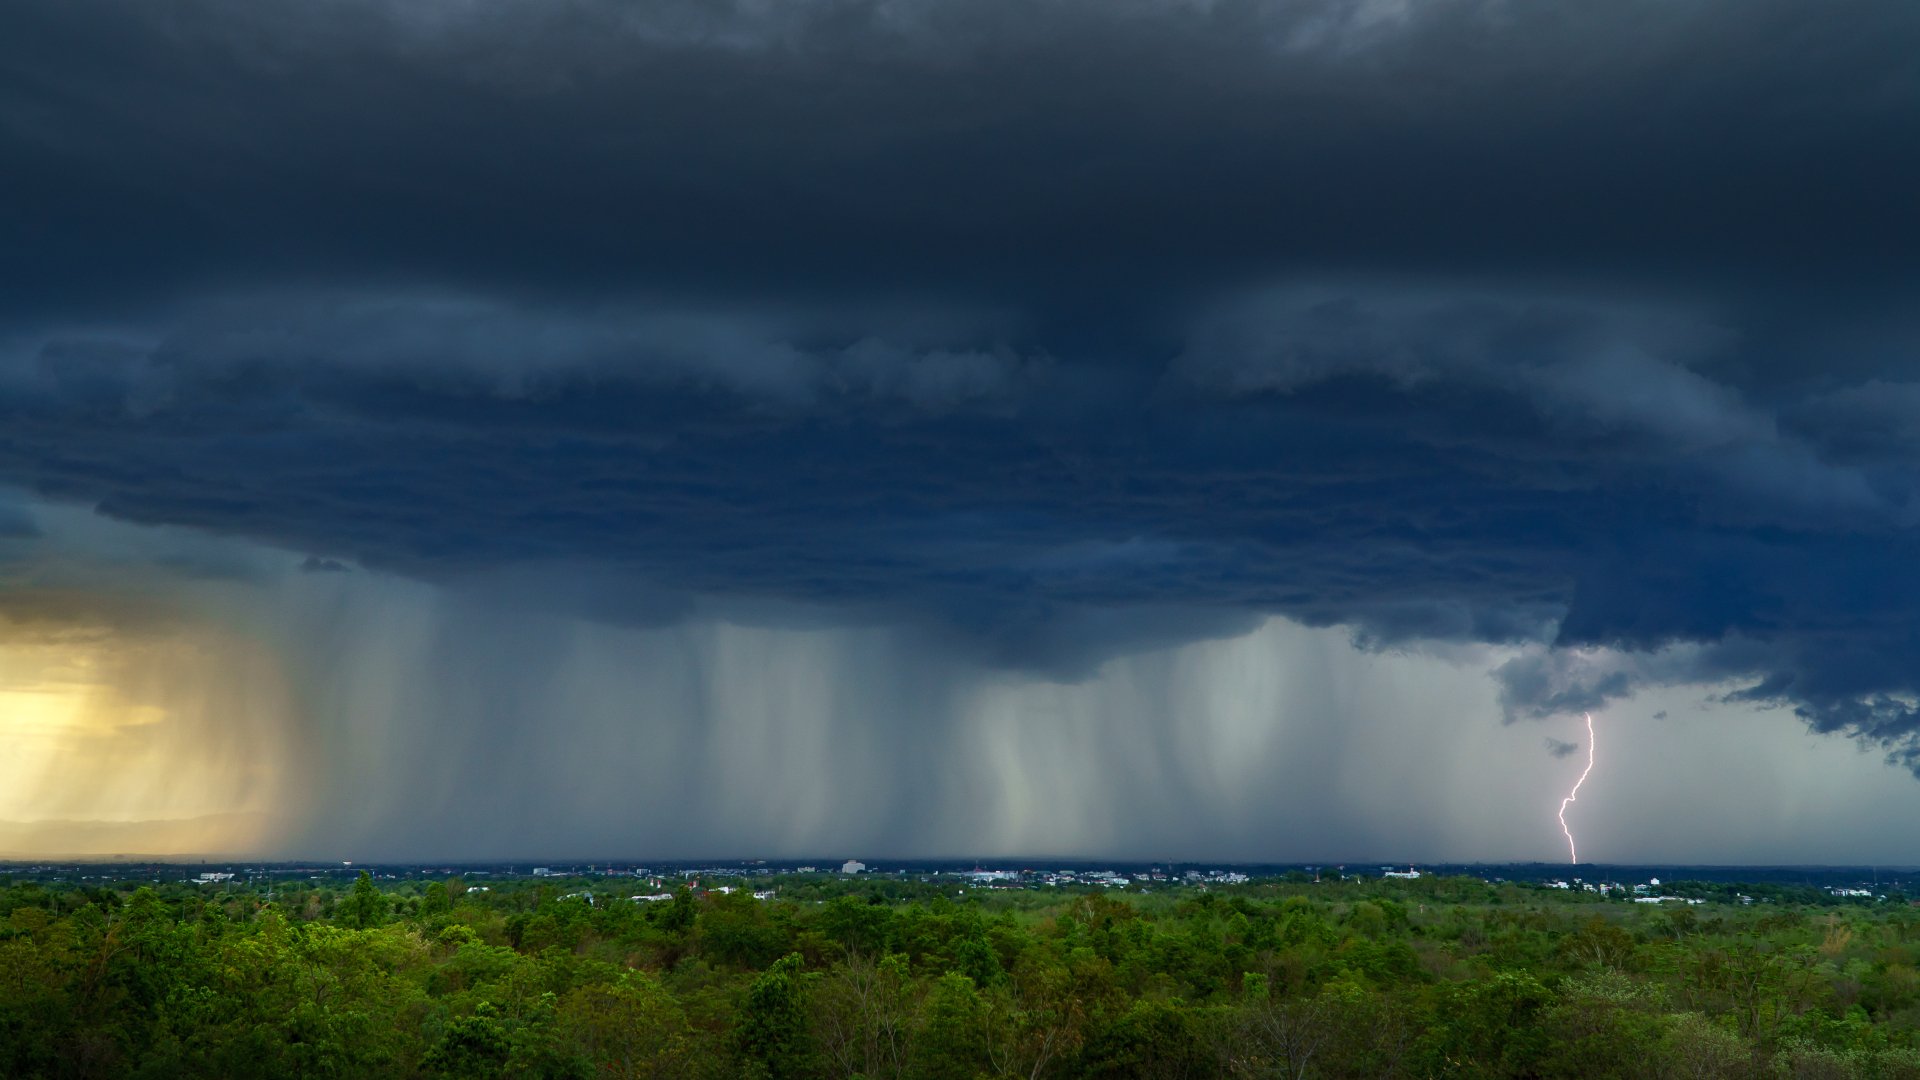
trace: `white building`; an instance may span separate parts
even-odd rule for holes
[[[840,872],[844,874],[857,874],[866,870],[866,864],[857,860],[849,859],[843,865]]]
[[[1417,879],[1422,876],[1421,872],[1415,869],[1410,866],[1408,870],[1403,872],[1386,869],[1383,873],[1383,878],[1398,879]]]

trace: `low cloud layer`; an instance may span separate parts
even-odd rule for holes
[[[1899,702],[1912,691],[1914,455],[1896,444],[1865,453],[1830,411],[1853,398],[1827,385],[1803,396],[1726,377],[1747,340],[1740,327],[1701,312],[1511,290],[1462,293],[1387,285],[1266,288],[1202,312],[1158,365],[1119,369],[1030,340],[973,342],[933,334],[907,345],[780,336],[775,316],[571,315],[471,300],[367,310],[357,301],[265,334],[244,304],[223,301],[184,330],[53,331],[15,349],[2,379],[11,422],[0,469],[48,498],[87,503],[127,521],[190,526],[306,552],[315,570],[360,565],[440,583],[519,580],[528,607],[654,625],[711,602],[753,619],[799,604],[838,621],[917,624],[984,662],[1075,678],[1126,652],[1239,633],[1268,615],[1350,627],[1373,647],[1425,640],[1550,645],[1501,671],[1511,718],[1595,707],[1652,683],[1747,679],[1749,699],[1793,705],[1818,729],[1850,732],[1905,756],[1917,718]],[[1603,673],[1582,668],[1580,648],[1621,647],[1640,659]]]

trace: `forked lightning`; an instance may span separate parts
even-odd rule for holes
[[[1574,838],[1565,820],[1565,811],[1568,805],[1576,801],[1577,793],[1594,766],[1594,754],[1593,721],[1590,713],[1584,714],[1588,732],[1589,762],[1569,793],[1562,801],[1558,815],[1561,826],[1569,844],[1570,862],[1577,864],[1577,854]]]

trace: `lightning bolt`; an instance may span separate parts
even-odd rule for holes
[[[1566,807],[1576,801],[1577,793],[1594,766],[1595,749],[1592,718],[1590,713],[1585,713],[1585,719],[1588,732],[1589,760],[1585,768],[1569,793],[1563,800],[1560,806],[1558,818],[1569,845],[1570,863],[1577,864],[1577,855],[1574,839],[1565,819]]]

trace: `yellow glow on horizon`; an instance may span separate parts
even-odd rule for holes
[[[287,759],[285,691],[276,666],[244,643],[175,631],[152,638],[0,641],[0,855],[241,853],[257,849],[265,834]]]

